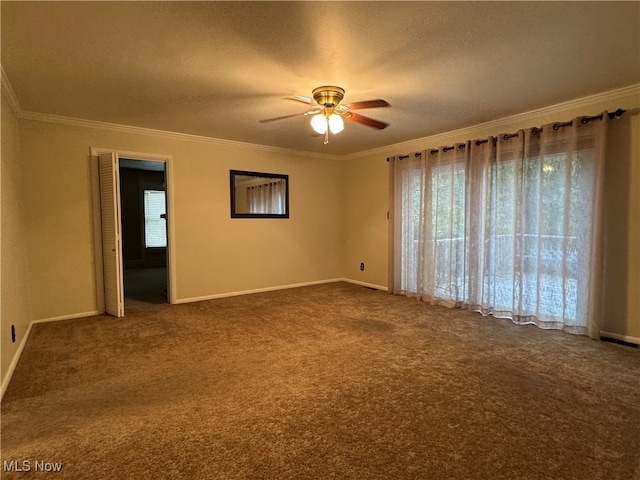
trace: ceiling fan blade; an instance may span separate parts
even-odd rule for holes
[[[306,115],[310,112],[302,112],[304,113],[299,113],[277,117],[258,120],[262,123],[266,123],[285,119],[300,116]]]
[[[377,99],[373,100],[354,102],[346,106],[350,109],[359,109],[372,108],[387,107],[391,105],[383,99]]]
[[[306,96],[296,95],[297,96],[286,97],[286,99],[300,102],[309,105],[316,105],[315,101],[310,97]]]
[[[321,112],[323,110],[319,109],[312,109],[312,110],[305,112],[288,115],[277,117],[258,120],[262,123],[266,123],[285,119],[300,116],[315,115]]]
[[[389,124],[385,122],[379,121],[359,114],[354,112],[347,112],[342,116],[345,118],[358,123],[375,128],[380,129],[380,130],[386,128]]]

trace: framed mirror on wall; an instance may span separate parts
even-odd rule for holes
[[[230,194],[231,218],[289,218],[289,180],[288,175],[258,172],[230,170]]]

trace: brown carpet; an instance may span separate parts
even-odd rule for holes
[[[29,460],[30,472],[3,472],[2,478],[109,479],[571,479],[640,479],[640,352],[635,349],[459,311],[435,307],[410,299],[343,283],[337,283],[181,305],[153,305],[119,320],[105,316],[36,325],[2,403],[2,468]],[[35,472],[37,462],[63,464],[59,473]]]

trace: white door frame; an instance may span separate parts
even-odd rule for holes
[[[115,152],[119,158],[147,161],[161,162],[165,164],[165,181],[167,208],[167,230],[168,240],[167,244],[168,300],[171,305],[177,302],[176,277],[174,210],[173,177],[173,157],[169,155],[163,155],[124,151],[115,149],[91,147],[90,152],[91,177],[93,212],[94,252],[94,260],[96,280],[96,304],[98,312],[105,313],[104,282],[101,217],[98,160],[98,155]]]

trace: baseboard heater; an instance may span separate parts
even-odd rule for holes
[[[600,339],[602,341],[609,342],[625,346],[634,348],[638,348],[640,347],[638,344],[631,342],[623,340],[617,339],[611,337],[601,336]]]

